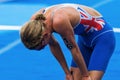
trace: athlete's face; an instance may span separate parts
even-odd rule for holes
[[[50,35],[45,35],[41,41],[41,43],[37,46],[36,46],[35,50],[41,50],[42,49],[49,43],[50,39]]]

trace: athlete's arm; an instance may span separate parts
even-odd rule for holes
[[[54,38],[55,37],[51,36],[51,41],[50,39],[49,46],[50,48],[52,53],[55,57],[62,67],[64,71],[66,74],[70,74],[69,68],[68,67],[64,56],[59,44],[58,43]]]
[[[81,53],[76,42],[75,41],[73,29],[71,25],[69,20],[66,15],[62,14],[64,15],[58,14],[57,13],[55,17],[54,15],[54,27],[55,31],[59,33],[62,37],[66,45],[71,52],[73,57],[73,58],[77,64],[83,76],[89,76],[86,66]]]

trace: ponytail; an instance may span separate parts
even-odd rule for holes
[[[35,21],[36,20],[44,20],[42,21],[46,20],[45,16],[43,14],[40,14],[36,15]]]

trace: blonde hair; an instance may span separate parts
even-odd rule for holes
[[[31,20],[25,24],[23,26],[20,31],[20,36],[23,43],[28,49],[34,49],[35,47],[40,45],[43,38],[42,33],[44,30],[44,26],[46,25],[42,22],[46,19],[43,14],[39,14],[37,15],[36,16],[35,20]]]

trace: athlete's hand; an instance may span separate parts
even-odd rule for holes
[[[90,76],[86,77],[82,77],[82,80],[92,80]]]
[[[66,74],[66,80],[73,80],[73,78],[72,74]]]

